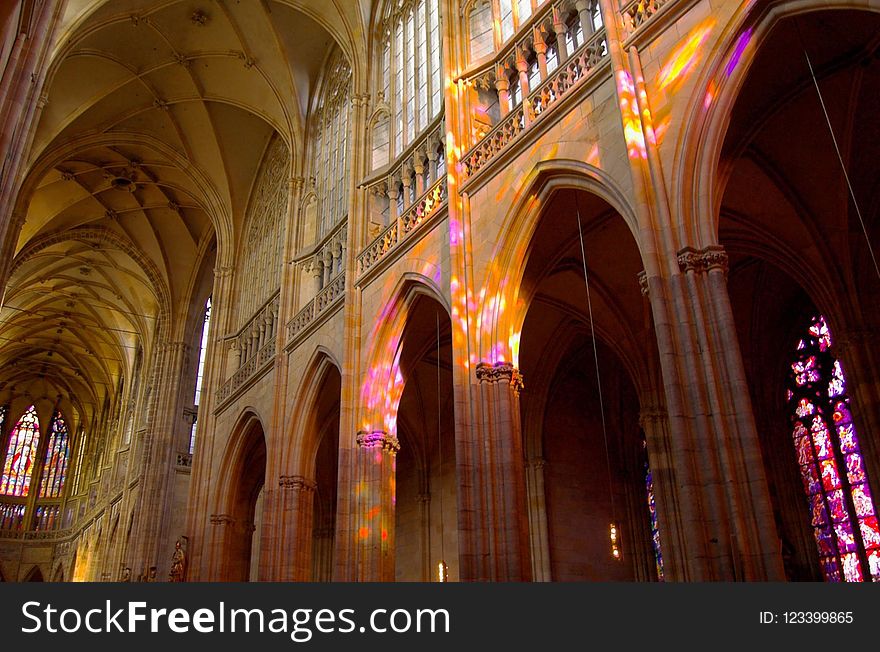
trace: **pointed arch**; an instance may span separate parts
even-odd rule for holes
[[[320,443],[320,435],[310,422],[314,417],[313,411],[321,390],[332,371],[341,374],[341,367],[335,354],[325,346],[316,346],[302,376],[305,380],[298,389],[294,403],[294,410],[290,423],[287,440],[291,442],[290,446],[285,447],[285,459],[282,468],[293,474],[299,474],[305,477],[313,477],[309,467],[313,462]]]
[[[602,199],[622,217],[632,235],[647,271],[654,267],[653,259],[646,256],[640,237],[640,230],[634,209],[626,195],[605,171],[580,161],[562,159],[538,163],[525,180],[515,202],[507,211],[497,244],[490,258],[494,261],[489,269],[482,288],[478,290],[480,300],[475,347],[480,359],[487,361],[511,361],[517,365],[519,339],[528,304],[521,292],[523,278],[529,259],[530,245],[543,212],[543,206],[554,192],[566,188],[586,191]],[[453,300],[460,311],[466,307],[460,303],[464,300],[459,296]]]
[[[718,243],[719,214],[725,182],[719,177],[721,154],[734,106],[749,75],[754,56],[773,29],[782,19],[807,13],[849,9],[878,13],[880,8],[851,0],[839,0],[819,3],[814,0],[797,0],[785,3],[740,3],[713,51],[718,54],[702,68],[682,121],[688,128],[682,131],[674,159],[680,162],[670,185],[673,214],[681,216],[678,237],[680,241],[701,249]]]
[[[368,362],[366,376],[361,385],[361,403],[363,410],[359,427],[366,432],[381,430],[393,436],[396,431],[397,410],[404,383],[399,364],[403,334],[411,309],[420,296],[427,296],[439,303],[450,316],[451,308],[443,293],[433,279],[419,273],[407,272],[402,275],[382,310],[378,321],[382,324],[374,339],[372,347],[366,358]]]

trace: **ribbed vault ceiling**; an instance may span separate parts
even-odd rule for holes
[[[47,83],[46,104],[35,132],[31,168],[18,209],[25,217],[0,318],[0,362],[6,387],[39,387],[79,399],[80,403],[97,407],[131,369],[138,345],[150,353],[159,324],[165,324],[168,339],[184,339],[183,325],[202,264],[216,245],[220,259],[234,251],[255,175],[267,144],[276,130],[292,148],[296,167],[311,97],[334,39],[322,25],[329,25],[337,36],[362,32],[357,2],[249,0],[152,1],[142,0],[69,1],[64,21],[67,36],[58,45]],[[348,54],[363,49],[350,40],[339,43]]]

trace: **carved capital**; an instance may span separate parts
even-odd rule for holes
[[[649,292],[649,288],[648,281],[647,272],[643,270],[638,273],[637,277],[641,292],[643,296],[648,296]]]
[[[281,475],[279,478],[279,487],[289,490],[293,490],[299,492],[311,492],[315,490],[317,486],[315,481],[306,478],[298,475]]]
[[[642,429],[646,431],[650,429],[650,426],[655,425],[659,422],[664,422],[667,418],[667,413],[664,408],[657,406],[646,406],[640,410],[639,417],[639,424]]]
[[[235,519],[231,516],[227,514],[211,514],[209,517],[209,521],[211,525],[224,526],[229,526],[235,524]]]
[[[368,449],[380,448],[384,451],[389,452],[394,456],[399,450],[400,446],[397,438],[382,431],[369,432],[361,431],[357,433],[356,440],[358,447]]]
[[[520,392],[524,387],[523,377],[519,370],[510,362],[499,362],[493,363],[481,362],[476,365],[476,376],[479,383],[487,383],[508,382],[515,391]]]
[[[678,261],[680,269],[684,273],[692,272],[697,273],[720,271],[726,275],[728,268],[728,257],[723,247],[719,245],[714,245],[701,250],[697,250],[691,247],[687,247],[678,252]]]

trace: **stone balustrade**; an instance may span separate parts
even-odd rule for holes
[[[407,208],[394,222],[389,225],[357,256],[357,273],[359,279],[390,252],[395,249],[411,235],[419,226],[440,213],[447,200],[447,184],[445,178],[440,178],[414,203]]]

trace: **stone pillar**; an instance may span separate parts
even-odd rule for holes
[[[398,439],[381,431],[359,432],[356,439],[357,447],[355,454],[353,507],[355,511],[352,517],[355,528],[355,569],[357,581],[395,581],[395,497],[396,455],[399,449]]]
[[[591,7],[593,3],[592,0],[579,0],[575,3],[585,42],[594,33]]]
[[[404,210],[408,209],[412,203],[412,195],[411,188],[412,184],[413,170],[411,162],[407,160],[404,163],[401,170],[402,174],[402,178],[401,179],[403,187]]]
[[[389,225],[398,221],[399,217],[398,202],[400,190],[400,178],[393,175],[389,177],[388,189],[389,207]]]
[[[681,272],[666,279],[648,277],[648,282],[661,362],[669,421],[669,456],[675,472],[675,511],[680,517],[679,541],[686,567],[678,578],[693,581],[722,580],[781,580],[784,576],[778,541],[758,439],[725,280],[726,255],[721,247],[715,246],[699,251],[687,247],[677,255]]]
[[[529,529],[531,544],[530,548],[532,563],[533,581],[546,582],[552,581],[549,546],[549,537],[546,508],[546,497],[544,479],[544,468],[547,461],[541,457],[530,459],[526,466],[528,493]]]
[[[279,504],[281,512],[276,536],[278,540],[273,547],[277,552],[277,560],[270,579],[287,582],[299,582],[312,580],[312,540],[315,481],[296,475],[281,475],[278,482],[280,494]]]
[[[530,123],[532,118],[532,113],[530,103],[528,98],[530,90],[528,76],[528,63],[525,57],[525,53],[522,48],[517,47],[516,52],[516,68],[517,68],[522,99],[524,123],[527,127]]]
[[[229,561],[227,552],[232,544],[234,533],[235,520],[230,514],[211,514],[208,519],[210,524],[208,549],[203,555],[207,557],[208,565],[208,578],[214,581],[229,581]]]
[[[333,257],[331,249],[327,248],[323,251],[324,277],[323,287],[328,287],[333,277]]]
[[[548,76],[547,61],[546,50],[547,52],[547,47],[541,27],[535,27],[533,33],[534,43],[533,41],[534,48],[538,62],[540,75],[542,81],[546,80]]]
[[[495,88],[498,94],[500,114],[503,119],[510,111],[509,80],[507,76],[505,67],[499,65],[496,70]]]
[[[568,56],[566,37],[568,29],[559,12],[558,6],[553,6],[553,22],[557,46],[557,55],[560,65],[567,60]]]
[[[426,158],[425,153],[421,150],[417,150],[413,156],[413,168],[415,173],[416,183],[416,197],[421,197],[426,190],[425,183],[425,178],[424,174],[425,170],[425,162]]]
[[[531,565],[529,551],[528,514],[526,507],[526,479],[524,469],[519,397],[522,381],[520,373],[510,362],[479,363],[476,368],[476,383],[472,387],[476,429],[458,463],[460,478],[465,478],[460,499],[460,577],[466,581],[527,581],[531,579]]]
[[[323,287],[323,262],[319,254],[314,257],[311,270],[314,278],[314,294],[317,295]]]
[[[419,511],[421,530],[421,581],[431,582],[433,578],[432,573],[431,542],[431,494],[427,491],[422,491],[417,497],[419,505]]]

